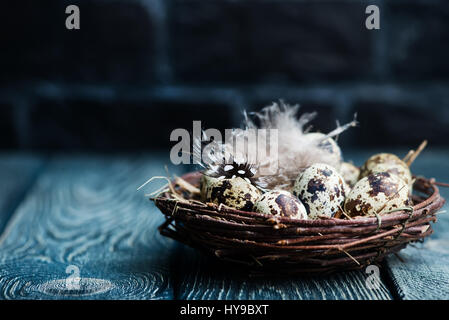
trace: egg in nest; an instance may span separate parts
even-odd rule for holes
[[[404,168],[408,168],[407,164],[398,157],[396,155],[389,153],[380,153],[372,156],[367,160],[361,168],[360,171],[360,175],[359,179],[361,179],[367,176],[372,173],[373,168],[379,165],[379,164],[390,165],[400,165],[406,167]]]
[[[375,166],[370,170],[369,174],[385,172],[396,175],[397,176],[405,182],[410,187],[411,187],[412,181],[412,176],[409,168],[405,165],[400,164],[384,163],[380,163]]]
[[[320,215],[331,217],[341,214],[341,207],[345,198],[346,186],[342,177],[335,168],[326,164],[318,163],[306,168],[295,182],[293,189],[293,194],[299,198],[306,208],[308,213],[309,218],[315,219]]]
[[[349,186],[351,187],[355,185],[358,180],[358,178],[360,174],[360,169],[353,164],[348,162],[342,162],[340,168],[340,173],[344,179],[345,183]]]
[[[309,133],[304,136],[311,141],[315,142],[319,148],[328,152],[330,157],[332,158],[334,163],[340,163],[342,159],[342,153],[340,148],[334,139],[330,137],[327,137],[325,134],[317,132],[312,132],[314,133]]]
[[[410,206],[408,185],[396,175],[385,172],[372,174],[358,181],[346,198],[344,208],[346,213],[351,216],[360,216],[387,213],[395,209],[406,207]]]
[[[254,204],[261,193],[258,189],[246,180],[240,177],[225,179],[217,179],[217,181],[212,182],[207,192],[206,201],[218,204],[224,204],[230,207],[241,210],[248,211],[252,210]]]
[[[219,180],[218,178],[215,178],[205,174],[202,174],[200,181],[200,189],[201,201],[205,202],[207,199],[207,194],[209,190],[211,185],[215,182]]]
[[[300,200],[287,191],[279,190],[272,190],[265,193],[259,197],[254,206],[254,210],[259,213],[270,214],[299,219],[306,219],[308,218],[306,209]]]

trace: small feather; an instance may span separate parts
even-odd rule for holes
[[[238,170],[242,170],[246,173],[241,177],[247,177],[254,183],[263,188],[276,189],[287,189],[291,187],[299,174],[306,168],[315,163],[325,163],[337,168],[340,164],[340,160],[330,156],[328,151],[320,147],[318,142],[307,137],[310,127],[304,128],[316,117],[317,113],[305,113],[298,117],[299,105],[287,105],[282,100],[264,108],[259,112],[248,113],[244,111],[243,115],[244,121],[242,130],[234,130],[228,141],[222,142],[212,141],[214,153],[209,156],[211,162],[202,166],[206,168],[205,173],[214,176],[228,176],[228,173],[238,176],[242,175]],[[255,129],[277,129],[278,135],[278,149],[276,154],[270,154],[262,159],[258,159],[257,155],[246,151],[251,150],[257,150],[258,145],[250,145],[258,142],[249,138]],[[323,139],[331,138],[337,136],[348,129],[357,125],[356,119],[342,126],[337,123],[337,128],[326,135]],[[270,174],[263,174],[267,168],[277,167],[277,171]],[[244,144],[239,144],[234,148],[233,142],[243,138]],[[269,141],[269,135],[261,134],[257,140],[261,138]],[[227,170],[229,164],[234,164],[235,168]]]

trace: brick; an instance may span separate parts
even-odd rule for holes
[[[171,12],[170,27],[172,61],[176,81],[185,82],[197,82],[220,81],[232,79],[239,80],[246,80],[250,79],[249,45],[246,38],[243,34],[248,32],[247,7],[241,2],[219,1],[174,1]]]
[[[137,2],[123,1],[89,1],[85,0],[71,1],[50,1],[42,2],[28,0],[10,3],[0,10],[0,23],[4,36],[2,40],[5,44],[0,62],[1,75],[0,81],[43,80],[96,82],[100,81],[111,82],[138,82],[153,80],[154,36],[154,28],[153,23],[144,7]],[[65,8],[70,4],[78,5],[80,9],[80,30],[67,30],[65,26],[66,13]]]
[[[225,104],[215,104],[203,101],[187,103],[175,100],[155,99],[129,100],[117,99],[113,101],[103,101],[80,99],[67,99],[63,100],[47,99],[42,99],[30,112],[31,137],[30,146],[39,149],[89,149],[99,151],[113,150],[111,151],[146,149],[148,150],[159,149],[169,152],[169,148],[176,143],[170,141],[170,132],[177,128],[183,128],[191,132],[193,120],[201,120],[203,128],[212,128],[223,129],[231,127],[232,117],[229,106]]]
[[[226,83],[231,82],[289,81],[344,80],[369,76],[372,71],[372,32],[368,32],[364,27],[365,5],[352,1],[329,1],[317,3],[313,1],[222,1],[176,0],[173,5],[170,26],[172,42],[172,51],[175,79],[182,82],[206,83],[213,81]]]
[[[400,80],[449,79],[449,40],[449,3],[446,1],[439,1],[437,5],[433,2],[420,1],[419,3],[408,2],[387,2],[388,18],[389,25],[387,26],[389,58],[393,76]]]
[[[257,5],[253,5],[250,11],[250,27],[251,59],[256,73],[264,79],[276,81],[284,79],[299,81],[315,81],[344,80],[367,76],[371,70],[372,60],[371,38],[373,33],[365,29],[365,4],[352,1],[287,1],[283,2],[273,1],[265,1]]]

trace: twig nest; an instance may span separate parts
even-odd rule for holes
[[[346,199],[344,207],[346,213],[352,216],[359,216],[387,213],[395,209],[406,207],[410,205],[409,200],[409,189],[407,184],[397,176],[386,172],[374,173],[358,181]]]
[[[323,133],[313,132],[314,133],[309,133],[304,136],[311,141],[316,143],[319,148],[328,152],[330,157],[333,161],[331,162],[336,163],[340,163],[342,158],[342,153],[340,148],[336,142],[335,140],[330,137],[328,137],[324,134]]]
[[[218,178],[215,178],[205,174],[202,174],[200,181],[200,189],[201,201],[205,202],[207,199],[207,194],[209,190],[211,185],[215,182],[218,181]]]
[[[306,168],[295,182],[293,189],[293,194],[299,198],[307,209],[309,218],[315,219],[322,215],[330,217],[334,217],[337,213],[341,213],[341,207],[345,198],[346,186],[342,177],[335,168],[326,164],[318,163]]]
[[[360,171],[360,175],[359,179],[361,179],[371,174],[374,167],[378,166],[379,164],[392,165],[400,165],[406,167],[404,168],[408,168],[407,164],[395,155],[390,153],[380,153],[372,156],[367,160],[361,168]]]
[[[294,196],[290,192],[281,190],[273,190],[265,193],[259,197],[254,206],[254,210],[260,213],[278,215],[293,218],[302,219],[306,219],[308,218],[306,209],[302,203]]]
[[[340,168],[340,173],[344,179],[345,183],[351,188],[355,185],[358,180],[360,173],[360,169],[353,164],[348,162],[342,162]]]
[[[207,201],[217,204],[224,204],[230,207],[241,210],[251,211],[257,199],[261,193],[256,187],[241,177],[235,177],[237,178],[225,179],[217,179],[217,181],[212,182],[208,190],[206,198]]]

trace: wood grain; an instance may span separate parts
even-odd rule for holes
[[[388,300],[393,298],[382,281],[377,289],[369,289],[365,283],[368,275],[361,271],[339,273],[334,275],[306,277],[281,277],[259,278],[249,277],[243,273],[237,274],[235,267],[226,267],[215,261],[200,255],[191,248],[184,247],[179,249],[179,255],[184,257],[182,274],[177,282],[179,286],[175,288],[175,293],[180,299],[193,300],[201,299],[206,300],[211,299],[230,300],[239,299],[298,300],[364,300],[368,299],[383,300]]]
[[[26,154],[1,153],[0,156],[0,235],[2,232],[6,224],[13,212],[25,195],[45,161],[42,157]]]
[[[434,226],[435,234],[417,248],[410,247],[400,253],[401,259],[390,257],[384,270],[386,277],[378,289],[369,289],[365,282],[369,275],[362,271],[336,274],[331,276],[307,278],[250,278],[203,256],[194,250],[160,236],[156,229],[163,220],[162,214],[136,188],[151,176],[165,174],[164,165],[170,163],[165,156],[70,156],[55,157],[37,179],[30,190],[26,191],[41,163],[30,158],[0,158],[0,179],[9,183],[2,185],[0,201],[0,224],[8,222],[0,236],[0,298],[9,299],[337,299],[449,299],[449,237],[445,232],[449,226],[449,216],[442,214]],[[425,151],[412,166],[413,172],[449,183],[449,151],[434,152]],[[66,268],[70,265],[78,266],[81,275],[80,288],[68,288]],[[359,165],[373,152],[352,153],[346,157]],[[441,189],[443,196],[449,199],[449,190]],[[23,203],[17,203],[25,195]]]
[[[122,157],[62,156],[52,160],[12,217],[0,239],[0,298],[12,299],[173,299],[173,285],[170,278],[170,265],[173,242],[160,236],[156,230],[158,225],[163,221],[162,216],[142,192],[135,189],[151,176],[164,174],[164,164],[169,164],[169,158],[158,156]],[[79,287],[67,286],[66,280],[69,275],[65,271],[70,264],[80,269]]]

